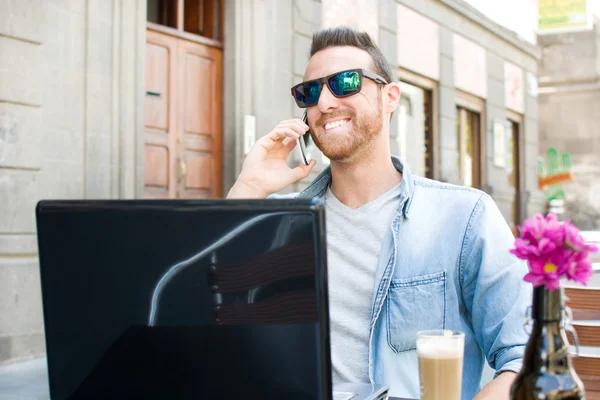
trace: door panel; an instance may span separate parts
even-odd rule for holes
[[[222,193],[221,175],[222,101],[222,50],[159,32],[147,30],[146,69],[145,130],[145,198],[199,198],[220,197]]]
[[[145,86],[146,90],[144,114],[145,130],[144,141],[145,187],[144,192],[146,198],[174,198],[176,191],[176,170],[175,172],[177,122],[175,117],[173,88],[174,88],[177,50],[177,39],[149,31],[147,35],[146,56],[146,79]]]
[[[195,173],[191,173],[186,176],[185,189],[190,195],[192,191],[198,193],[202,192],[206,193],[211,191],[213,184],[212,178],[214,174],[213,167],[213,160],[211,156],[208,152],[186,151],[186,156],[185,157],[187,165],[190,171],[196,171]]]
[[[212,117],[214,101],[215,60],[207,56],[202,56],[192,53],[183,54],[185,69],[185,78],[186,84],[184,88],[185,92],[184,106],[185,108],[185,134],[201,134],[209,137],[214,130]]]
[[[182,102],[180,119],[184,125],[181,135],[181,151],[186,173],[179,188],[179,197],[188,198],[205,198],[221,196],[221,108],[221,50],[204,45],[185,41],[181,41],[179,45],[179,61],[181,65],[180,70],[185,78],[180,83]]]

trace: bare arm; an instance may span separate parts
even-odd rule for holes
[[[510,388],[517,375],[511,371],[507,371],[502,373],[497,377],[485,386],[476,396],[473,400],[508,400],[510,397]]]

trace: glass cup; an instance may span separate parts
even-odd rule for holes
[[[421,400],[461,400],[462,377],[464,352],[464,333],[450,330],[429,330],[418,332],[416,342],[419,367],[420,390]]]

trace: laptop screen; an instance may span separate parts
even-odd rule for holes
[[[37,214],[41,276],[51,399],[134,398],[231,398],[263,396],[267,398],[319,399],[330,391],[326,296],[326,272],[321,208],[309,202],[283,202],[267,200],[253,202],[199,201],[177,202],[146,201],[138,202],[41,202]]]

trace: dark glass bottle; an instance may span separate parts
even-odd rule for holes
[[[550,400],[585,399],[584,386],[573,368],[569,353],[568,342],[565,330],[565,322],[563,318],[563,288],[549,292],[544,286],[534,289],[531,317],[533,321],[532,331],[525,350],[522,369],[516,378],[511,388],[511,400],[537,400],[546,399]]]

